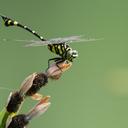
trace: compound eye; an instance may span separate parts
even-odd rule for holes
[[[74,50],[72,52],[73,55],[78,55],[78,51]]]
[[[73,55],[76,55],[78,53],[74,52],[73,51]]]

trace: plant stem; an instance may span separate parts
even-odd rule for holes
[[[6,126],[6,122],[8,118],[8,117],[10,114],[10,113],[6,111],[7,112],[5,112],[0,125],[0,128],[5,128]]]

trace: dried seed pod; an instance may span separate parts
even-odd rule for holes
[[[6,110],[10,113],[14,113],[18,111],[23,101],[23,98],[18,91],[17,92],[11,93],[10,94],[8,100],[7,107],[6,105]]]
[[[10,122],[11,123],[7,124],[6,128],[23,128],[29,123],[26,119],[26,115],[24,114],[20,114],[15,116],[14,116]]]
[[[66,60],[62,62],[58,62],[56,61],[55,63],[51,64],[49,68],[47,69],[46,73],[49,78],[56,80],[60,78],[63,72],[64,72],[70,68],[72,64],[72,63],[67,60]]]
[[[6,110],[10,113],[14,113],[18,111],[19,110],[24,99],[25,93],[29,90],[32,85],[34,79],[36,75],[36,73],[32,73],[34,74],[30,75],[22,82],[20,90],[12,93],[12,91],[10,94],[8,98],[7,107],[6,105]]]
[[[42,86],[45,86],[48,82],[48,78],[46,74],[44,73],[38,73],[35,77],[32,84],[31,88],[26,92],[26,96],[32,96],[38,92]]]
[[[6,128],[24,128],[29,122],[33,117],[35,117],[39,116],[45,112],[47,112],[45,111],[49,108],[50,104],[50,101],[49,103],[50,96],[45,96],[45,97],[41,99],[39,103],[31,110],[30,111],[28,114],[20,114],[13,117],[10,121],[10,123],[9,121]]]
[[[45,112],[46,112],[46,111],[49,107],[51,103],[49,102],[50,96],[47,96],[43,97],[37,105],[31,110],[30,111],[27,115],[26,113],[26,119],[29,120],[30,120],[34,117],[35,117],[39,116]]]
[[[43,95],[38,93],[36,93],[30,97],[32,98],[30,99],[34,100],[38,100],[38,101],[42,99]]]
[[[34,73],[30,75],[22,82],[19,93],[23,96],[31,87],[33,84],[33,82],[35,78],[37,75],[37,73]]]

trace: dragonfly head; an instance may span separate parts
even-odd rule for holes
[[[68,60],[72,62],[73,60],[74,59],[78,57],[78,51],[74,50],[69,50],[67,54],[68,56]]]

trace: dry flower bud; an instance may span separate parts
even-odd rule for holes
[[[46,72],[48,77],[55,80],[59,79],[61,77],[62,73],[69,69],[71,67],[72,63],[67,60],[64,61],[59,63],[56,62],[50,65],[50,66]]]
[[[20,108],[24,99],[25,94],[31,87],[33,83],[34,78],[35,80],[36,73],[34,73],[30,75],[22,82],[20,90],[12,93],[12,91],[10,94],[8,98],[8,100],[6,108],[9,113],[13,113],[17,112]]]
[[[41,100],[43,96],[42,94],[36,93],[30,97],[34,100]]]
[[[26,96],[32,96],[36,94],[40,89],[41,87],[46,85],[48,81],[48,78],[46,74],[44,73],[38,73],[35,77],[33,81],[32,85],[26,93]]]
[[[11,119],[10,123],[7,124],[6,128],[25,128],[25,126],[29,123],[26,119],[26,115],[24,114],[20,114],[15,116]]]
[[[24,128],[29,122],[33,117],[35,117],[39,116],[45,112],[47,112],[45,111],[49,108],[50,104],[50,101],[49,103],[50,96],[45,96],[45,97],[41,99],[39,103],[27,114],[20,114],[13,117],[12,118],[10,121],[8,121],[7,125],[6,123],[6,128]]]
[[[38,73],[34,73],[30,75],[22,82],[21,87],[19,93],[23,96],[31,87],[33,83],[33,81],[35,78],[37,74]]]
[[[13,93],[11,92],[8,98],[8,102],[6,108],[6,109],[9,113],[13,113],[17,112],[20,108],[23,101],[23,98],[18,91]]]
[[[30,120],[34,117],[35,117],[39,116],[45,112],[46,112],[46,111],[49,107],[51,103],[49,102],[50,96],[46,96],[44,97],[43,97],[37,105],[26,115],[26,119],[29,120]]]

